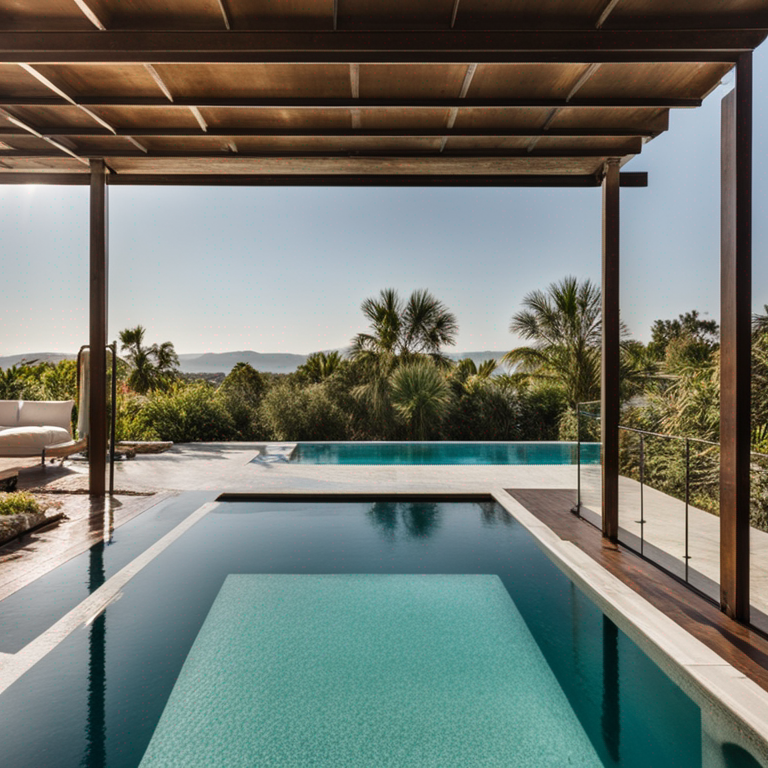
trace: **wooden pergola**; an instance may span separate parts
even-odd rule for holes
[[[0,183],[88,184],[91,189],[90,342],[91,350],[90,489],[97,496],[105,493],[106,393],[108,190],[109,185],[552,186],[603,187],[603,354],[602,358],[603,534],[612,540],[618,536],[619,316],[619,187],[647,185],[647,175],[619,169],[668,126],[669,109],[696,107],[735,66],[737,86],[723,101],[722,165],[721,605],[729,615],[745,621],[749,614],[749,481],[750,407],[752,52],[768,35],[768,0],[179,0],[0,0]]]

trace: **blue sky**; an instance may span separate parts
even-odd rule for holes
[[[250,349],[262,352],[305,352],[342,347],[365,326],[358,307],[363,299],[390,285],[405,294],[416,288],[428,288],[456,313],[460,327],[457,350],[511,349],[517,342],[507,329],[525,294],[570,274],[600,282],[600,190],[343,189],[297,188],[256,189],[119,187],[110,189],[110,339],[126,326],[146,325],[150,341],[172,340],[180,353]],[[647,145],[625,170],[649,171],[649,188],[622,190],[622,314],[634,336],[647,341],[653,320],[695,308],[719,319],[719,172],[720,98],[734,85],[731,73],[700,109],[672,111],[669,131]],[[0,248],[3,284],[0,293],[0,355],[34,351],[73,351],[88,340],[88,188],[0,187]],[[768,56],[765,45],[755,53],[753,307],[768,303]]]

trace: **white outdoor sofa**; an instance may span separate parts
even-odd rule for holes
[[[39,456],[44,464],[46,458],[63,458],[83,450],[87,444],[87,437],[76,441],[72,435],[71,418],[74,401],[26,401],[0,400],[0,458],[15,458]]]

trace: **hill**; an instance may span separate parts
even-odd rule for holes
[[[206,374],[227,373],[239,362],[250,363],[256,370],[272,373],[292,373],[307,360],[307,355],[283,353],[260,353],[250,350],[216,353],[179,354],[181,372]],[[0,370],[25,362],[49,362],[56,363],[64,359],[75,359],[75,354],[47,352],[43,353],[25,353],[0,357]],[[466,352],[449,353],[450,357],[455,360],[470,358],[478,364],[492,358],[499,360],[504,353],[500,351],[472,351]]]

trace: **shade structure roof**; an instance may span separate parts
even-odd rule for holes
[[[40,174],[71,183],[86,182],[90,158],[103,158],[114,180],[148,183],[317,179],[322,184],[349,177],[425,177],[453,182],[482,177],[598,184],[606,162],[614,157],[624,164],[669,126],[669,109],[695,107],[721,80],[739,56],[757,47],[768,33],[768,0],[286,0],[0,0],[0,182],[32,180]]]

